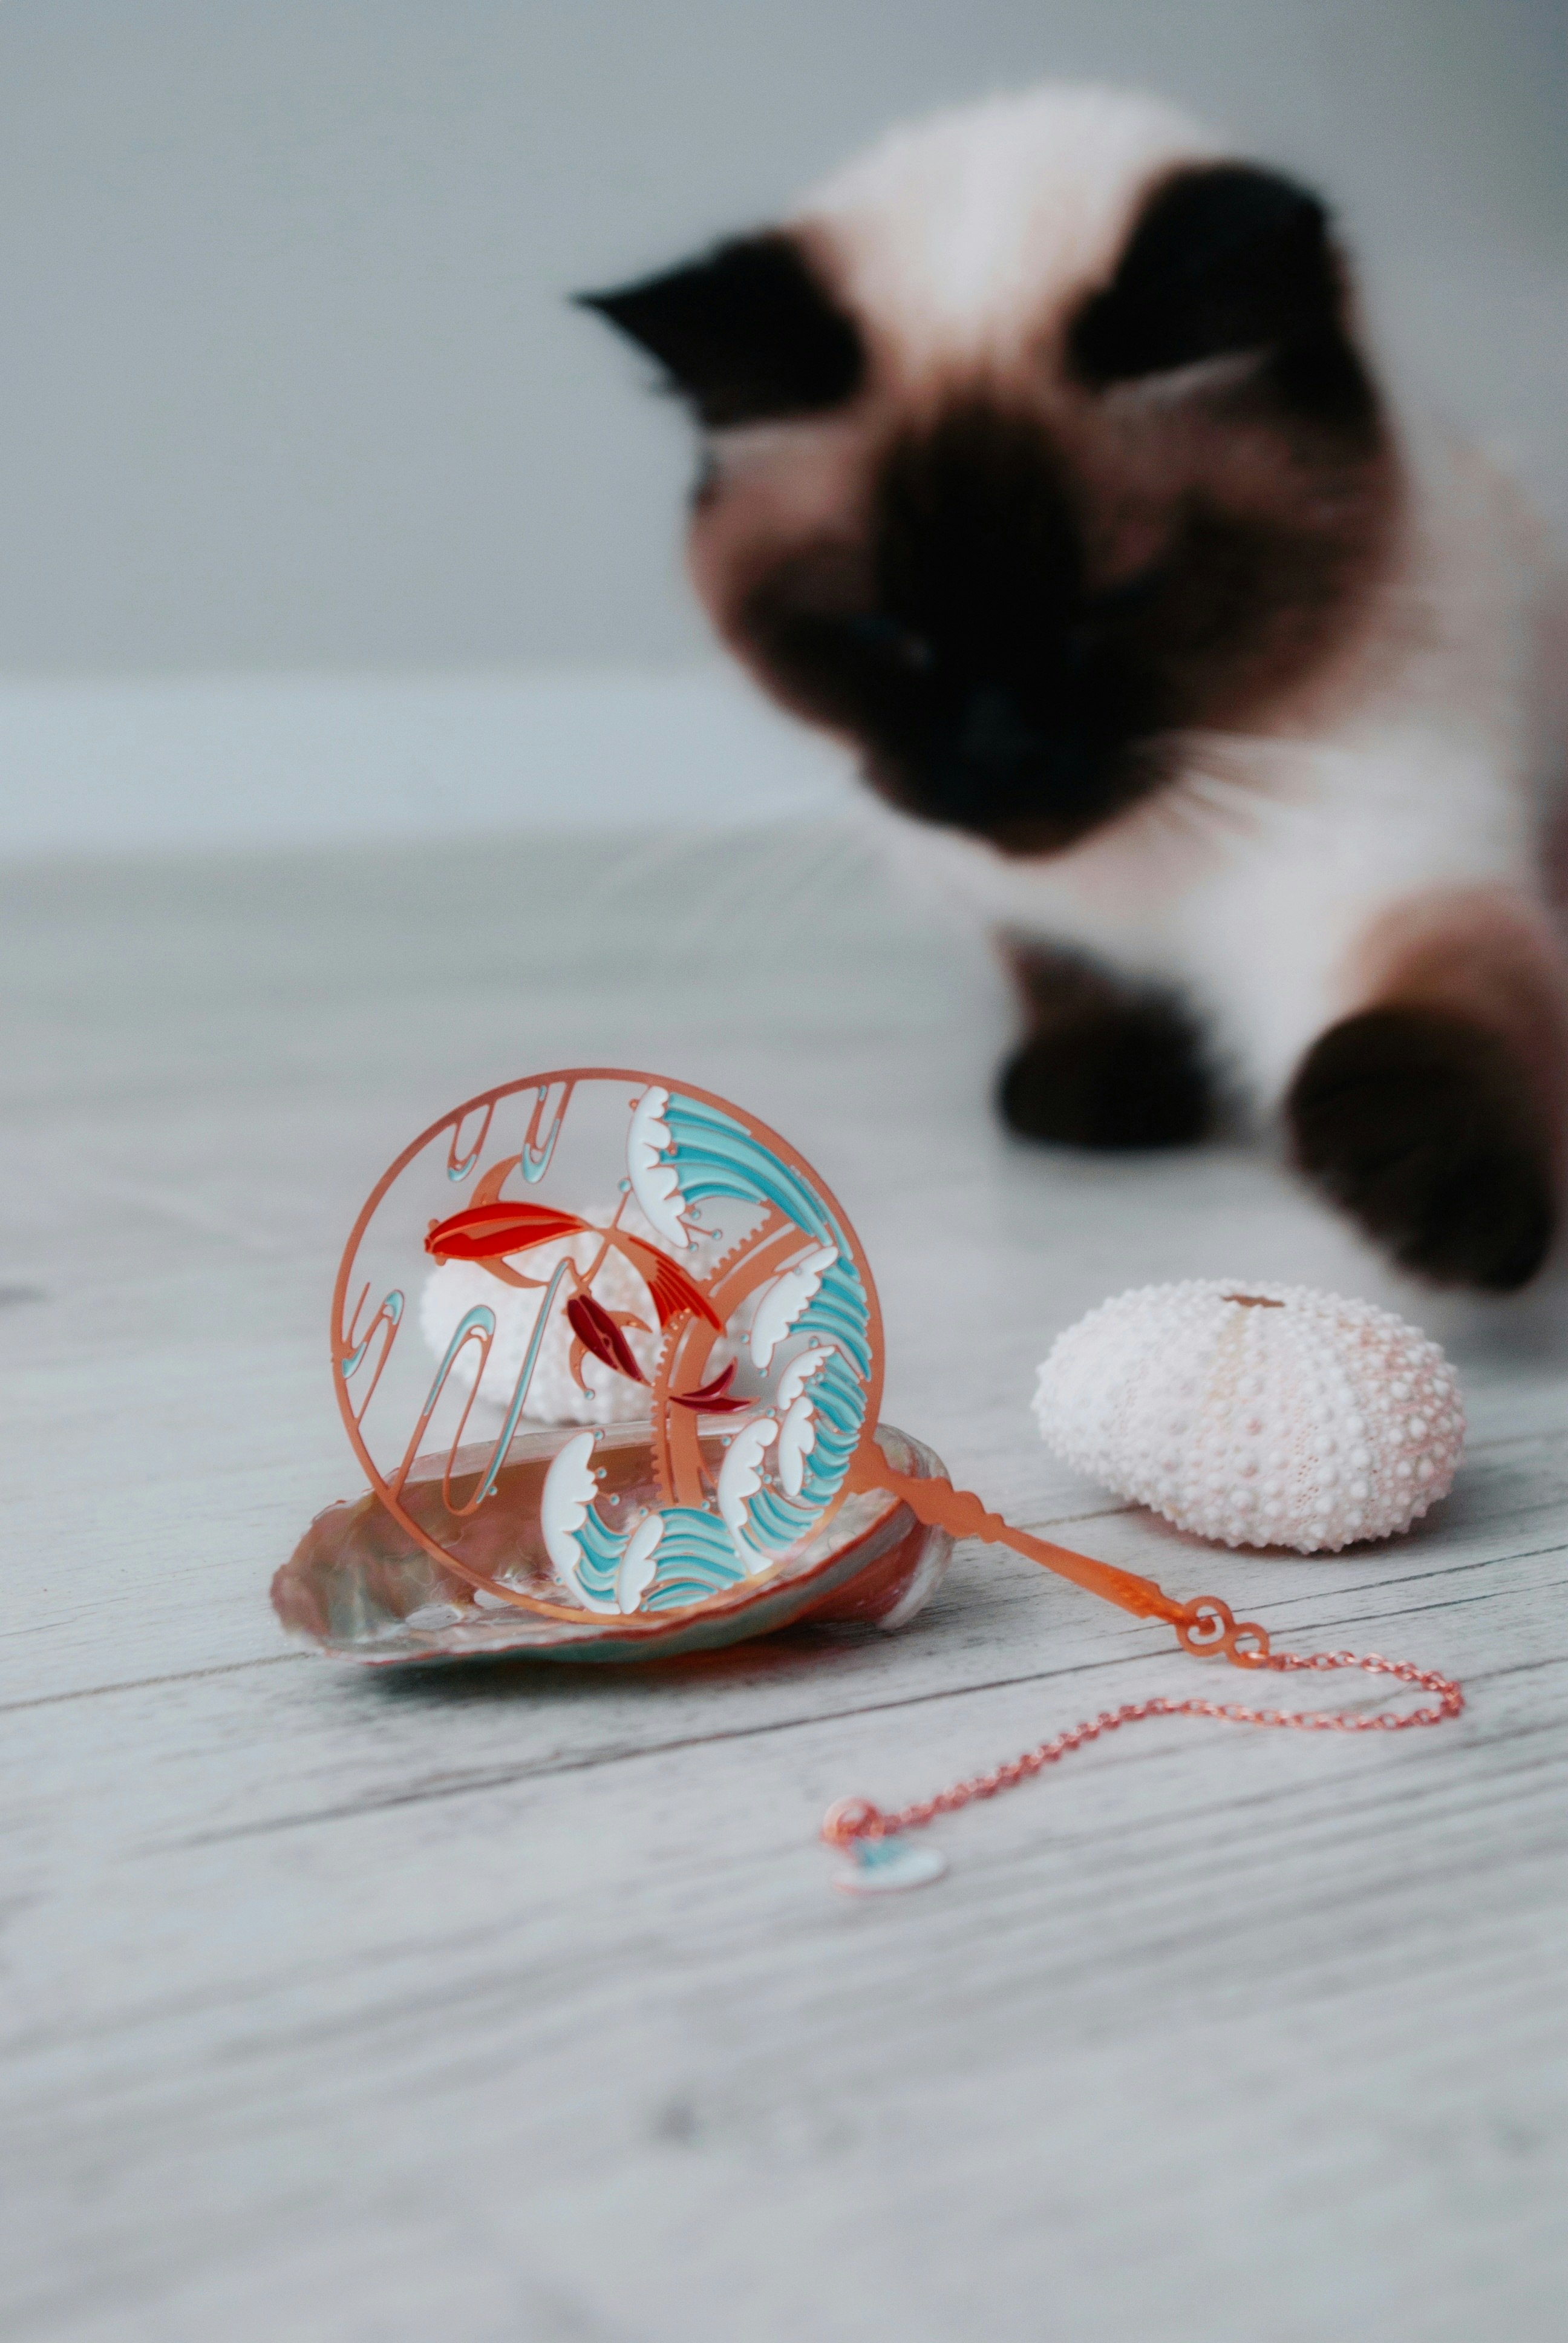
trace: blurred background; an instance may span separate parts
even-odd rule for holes
[[[1568,14],[1559,0],[11,0],[0,13],[0,442],[6,450],[0,578],[0,852],[215,846],[660,820],[750,820],[826,807],[841,786],[826,755],[757,706],[711,652],[680,577],[678,536],[690,457],[683,417],[645,390],[645,368],[567,297],[645,270],[780,208],[798,189],[900,116],[1048,76],[1113,78],[1165,91],[1329,193],[1358,252],[1381,346],[1412,390],[1509,449],[1561,528],[1568,517]]]

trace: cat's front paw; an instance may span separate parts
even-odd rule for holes
[[[1091,1149],[1138,1150],[1191,1143],[1202,1136],[1211,1124],[1211,1091],[1190,1031],[1183,1020],[1160,1001],[1111,999],[1078,1001],[1031,1034],[1002,1067],[999,1086],[1000,1109],[1009,1127],[1027,1138]]]
[[[1553,1243],[1557,1207],[1548,1124],[1525,1068],[1496,1034],[1446,1011],[1393,1004],[1363,1011],[1328,1030],[1313,1045],[1297,1072],[1285,1106],[1297,1165],[1408,1268],[1441,1283],[1510,1292],[1529,1282]]]

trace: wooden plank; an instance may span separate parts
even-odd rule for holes
[[[1550,1296],[1517,1310],[1427,1308],[1261,1158],[1227,1146],[1169,1162],[1095,1165],[1010,1148],[983,1113],[1005,1011],[983,960],[886,897],[838,832],[743,840],[557,840],[422,854],[38,869],[0,882],[5,997],[25,1004],[0,1101],[0,1365],[11,1560],[0,1639],[4,2331],[26,2338],[1086,2338],[1308,2343],[1370,2320],[1392,2338],[1556,2337],[1566,2261],[1559,2208],[1568,2149],[1563,1835],[1568,1374]],[[965,1548],[932,1609],[900,1637],[822,1629],[648,1672],[509,1667],[367,1680],[285,1644],[265,1604],[266,1580],[313,1511],[352,1482],[326,1382],[325,1305],[337,1245],[370,1179],[418,1122],[484,1081],[578,1055],[649,1061],[741,1097],[799,1139],[853,1210],[879,1272],[890,1333],[889,1410],[1019,1521],[1259,1614],[1296,1647],[1373,1646],[1459,1672],[1472,1707],[1444,1733],[1352,1742],[1172,1722],[1141,1728],[941,1828],[953,1875],[927,1895],[869,1908],[835,1899],[814,1830],[831,1796],[914,1797],[1118,1700],[1218,1682],[1143,1628],[1002,1556]],[[1215,1554],[1077,1479],[1040,1449],[1026,1410],[1034,1363],[1060,1326],[1120,1286],[1208,1272],[1296,1276],[1388,1299],[1442,1332],[1461,1360],[1475,1436],[1455,1495],[1406,1542],[1323,1561]]]

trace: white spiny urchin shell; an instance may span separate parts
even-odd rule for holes
[[[1450,1489],[1465,1433],[1456,1378],[1438,1346],[1392,1314],[1367,1303],[1300,1287],[1211,1279],[1137,1290],[1108,1301],[1060,1336],[1040,1370],[1034,1405],[1043,1438],[1072,1465],[1198,1534],[1233,1546],[1288,1546],[1307,1553],[1402,1533]]]

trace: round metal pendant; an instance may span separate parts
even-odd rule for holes
[[[480,1605],[522,1612],[637,1648],[681,1623],[752,1604],[829,1549],[857,1456],[875,1429],[882,1379],[880,1314],[864,1252],[836,1199],[795,1150],[744,1111],[698,1089],[622,1069],[567,1069],[509,1082],[453,1109],[403,1151],[369,1196],[346,1247],[333,1302],[334,1383],[346,1426],[377,1501],[405,1534]]]

